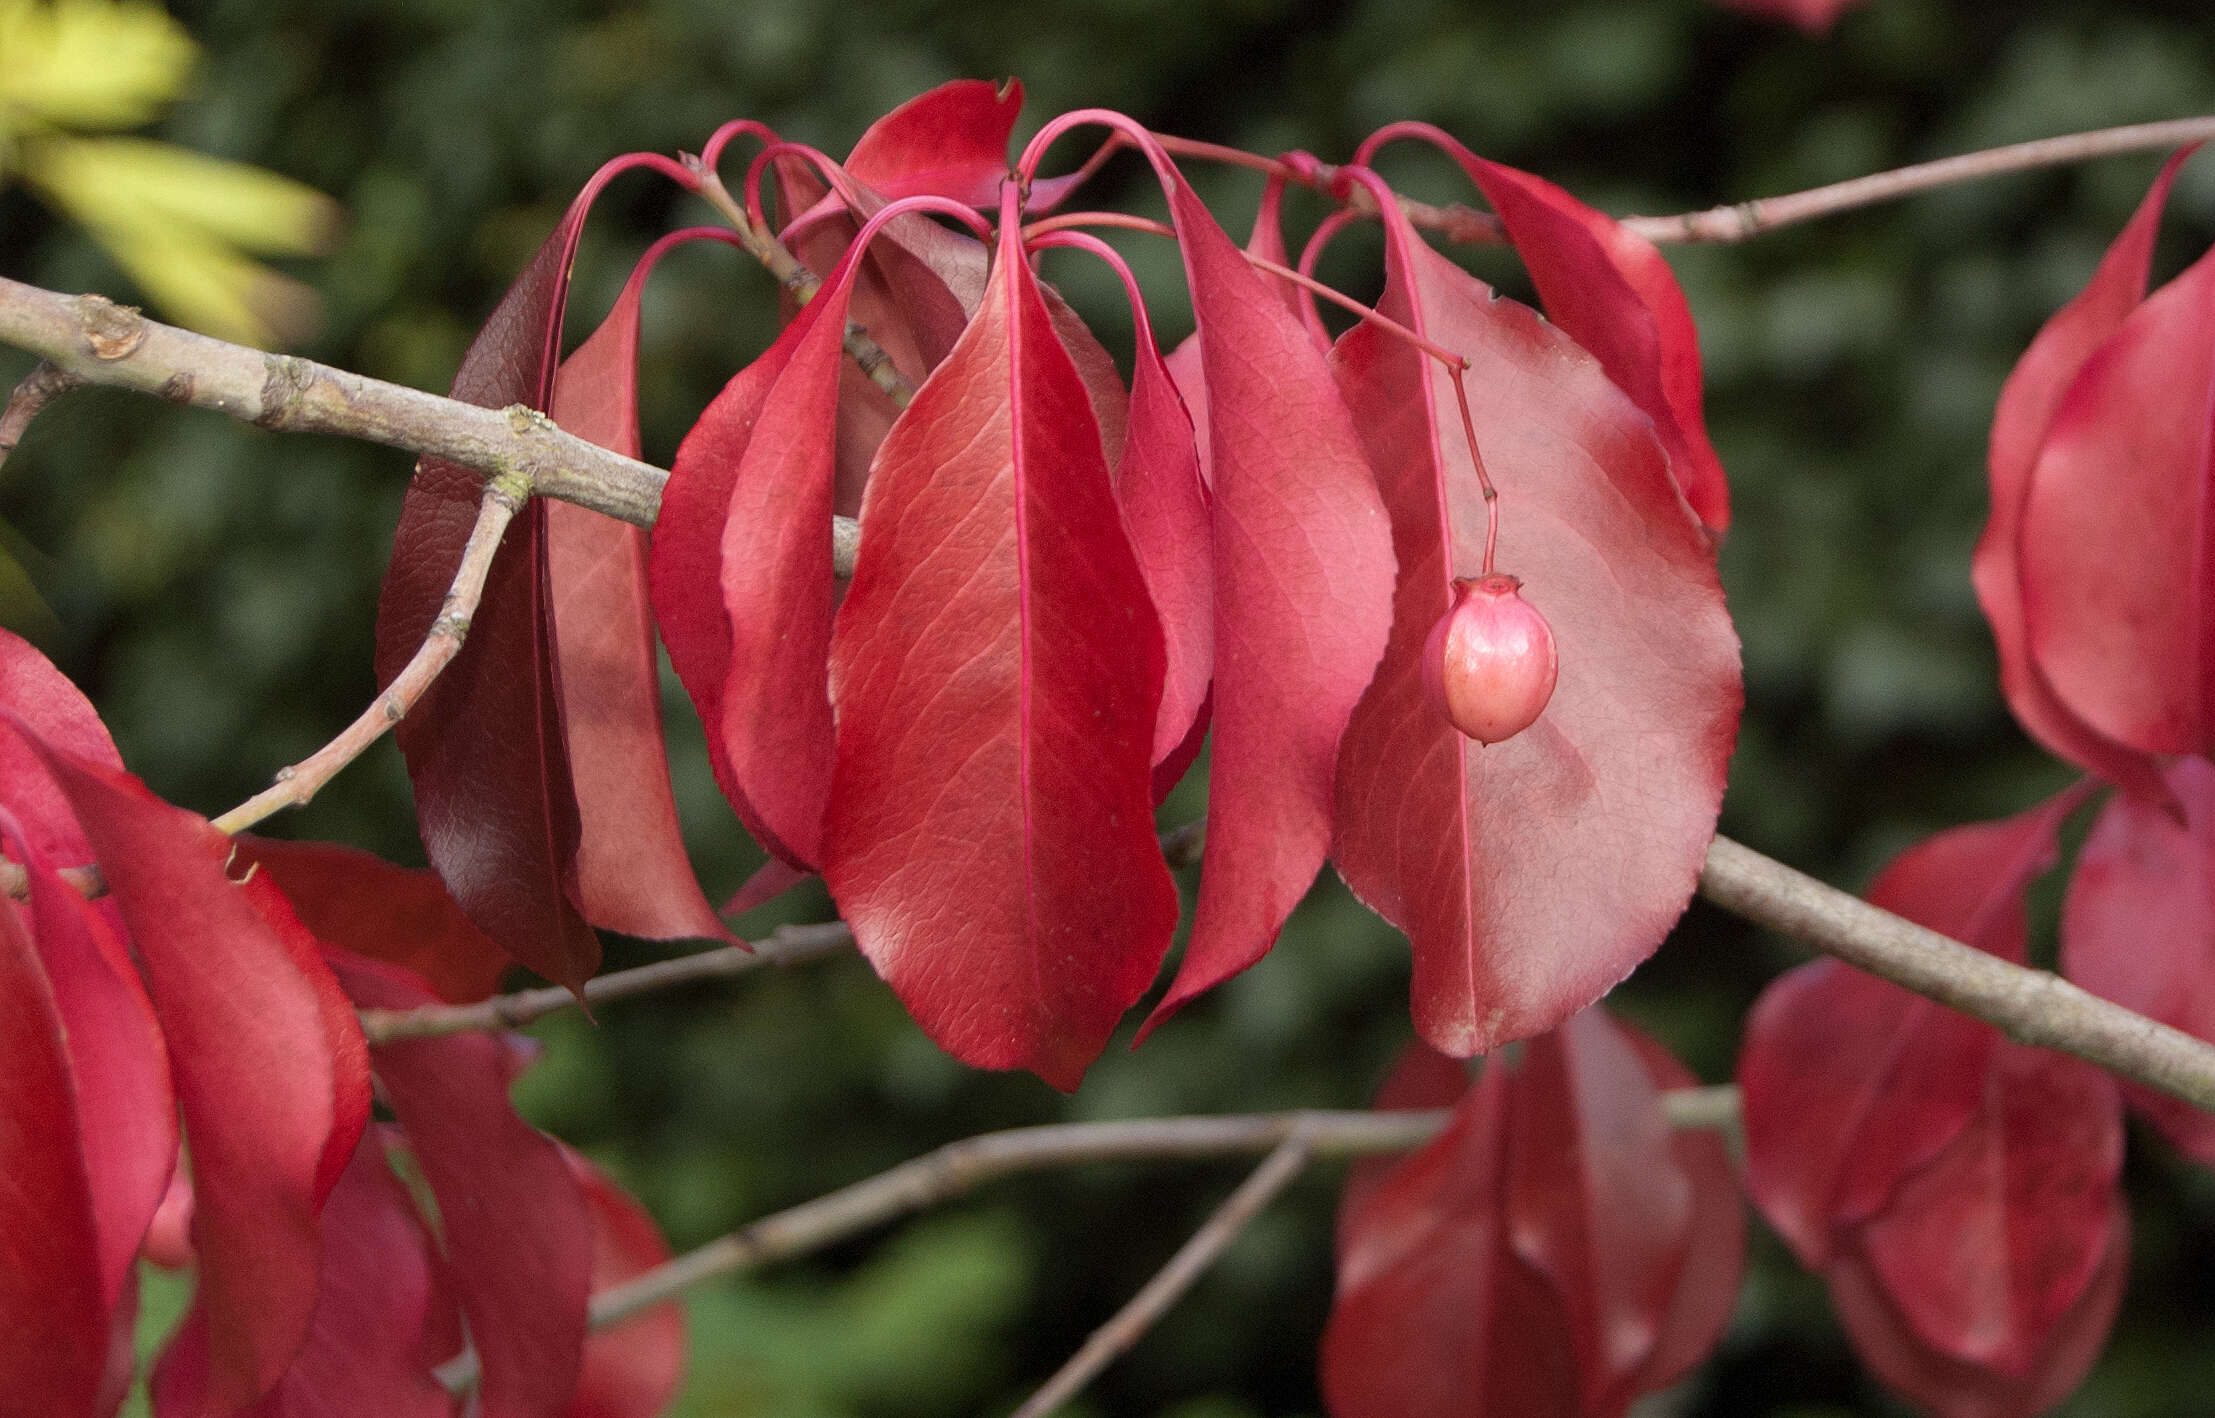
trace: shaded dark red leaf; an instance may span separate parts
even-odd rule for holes
[[[980,1067],[1027,1067],[1070,1089],[1159,967],[1178,909],[1151,825],[1150,755],[1163,671],[1159,629],[1116,508],[1086,388],[1056,333],[1017,239],[1010,206],[983,308],[884,444],[863,505],[861,551],[831,647],[838,748],[823,872],[862,949],[934,1040]]]
[[[463,648],[395,731],[414,784],[419,825],[429,859],[469,916],[516,959],[556,983],[578,990],[599,966],[599,941],[575,904],[580,823],[564,733],[549,576],[545,502],[535,499],[516,515],[493,565]],[[380,683],[389,683],[413,656],[438,616],[484,492],[480,473],[426,457],[409,484],[378,609],[376,670]],[[550,403],[571,259],[588,203],[580,200],[517,279],[464,357],[451,392],[458,400],[492,407],[520,404],[543,409]]]
[[[594,1244],[590,1210],[558,1146],[520,1120],[507,1096],[514,1069],[505,1041],[492,1035],[460,1034],[443,1038],[392,1042],[373,1051],[376,1075],[437,1204],[445,1248],[447,1281],[464,1314],[482,1369],[480,1389],[484,1418],[551,1418],[564,1412],[576,1393],[583,1350]],[[379,1008],[408,1009],[436,999],[423,984],[391,966],[333,952],[332,962],[356,1003]]]
[[[237,839],[237,870],[257,865],[274,883],[316,941],[400,966],[423,978],[442,999],[456,1003],[478,1001],[493,994],[510,963],[507,954],[465,916],[434,872],[398,867],[359,849],[332,843],[289,842],[248,835]]]
[[[1349,1191],[1339,1222],[1339,1289],[1323,1344],[1323,1388],[1335,1418],[1513,1413],[1611,1418],[1640,1395],[1670,1384],[1714,1347],[1735,1300],[1744,1241],[1743,1217],[1719,1138],[1671,1134],[1658,1090],[1687,1076],[1655,1045],[1596,1010],[1531,1043],[1519,1067],[1493,1059],[1432,1144]],[[1457,1083],[1454,1066],[1420,1046],[1391,1085],[1397,1103],[1438,1105]]]
[[[1988,462],[1991,511],[1972,561],[1972,578],[1999,653],[2002,689],[2017,720],[2035,738],[2058,755],[2143,795],[2158,796],[2157,773],[2144,755],[2097,732],[2056,697],[2031,654],[2024,617],[2021,545],[2026,507],[2035,467],[2056,411],[2089,356],[2117,331],[2144,296],[2160,218],[2179,166],[2197,149],[2186,147],[2167,161],[2132,219],[2111,246],[2085,289],[2046,323],[2009,376],[1994,413]]]
[[[126,774],[42,748],[42,757],[88,836],[137,949],[169,1048],[172,1078],[191,1148],[195,1186],[194,1238],[201,1263],[197,1303],[210,1315],[210,1405],[233,1409],[269,1391],[303,1341],[314,1305],[319,1246],[315,1216],[367,1119],[368,1083],[363,1042],[350,1009],[328,972],[269,918],[270,903],[233,883],[223,872],[231,843],[204,819],[161,802]]]
[[[1451,605],[1453,579],[1481,573],[1487,514],[1448,372],[1404,340],[1365,322],[1342,337],[1331,359],[1390,508],[1399,572],[1390,645],[1350,724],[1340,760],[1333,859],[1362,900],[1410,935],[1415,957],[1413,1004],[1419,1031],[1438,1048],[1464,1056],[1547,1029],[1610,989],[1657,946],[1689,900],[1718,812],[1741,700],[1737,648],[1706,536],[1679,497],[1649,422],[1607,379],[1597,362],[1527,308],[1496,295],[1434,252],[1397,216],[1388,223],[1386,314],[1474,362],[1465,376],[1480,452],[1499,493],[1498,569],[1523,579],[1525,597],[1550,623],[1558,649],[1559,679],[1548,709],[1522,734],[1488,747],[1462,736],[1428,698],[1422,681],[1423,646]]]
[[[2215,436],[2207,411],[2215,390],[2215,252],[2141,303],[2083,363],[2045,430],[2023,506],[2020,555],[2024,618],[2031,655],[2058,699],[2096,732],[2147,753],[2200,753],[2215,747],[2215,651],[2209,616],[2215,613],[2215,561],[2206,550],[2215,533]]]
[[[729,938],[693,874],[678,823],[663,734],[647,572],[647,536],[643,530],[571,503],[549,505],[546,531],[565,735],[581,826],[575,865],[579,907],[594,925],[648,938]],[[565,430],[631,457],[638,457],[637,374],[641,295],[656,260],[672,243],[665,239],[642,257],[603,324],[561,365],[554,382],[549,412]]]
[[[1607,375],[1652,422],[1669,457],[1670,471],[1699,519],[1718,535],[1729,525],[1728,482],[1704,426],[1702,370],[1696,325],[1672,270],[1653,244],[1555,185],[1526,172],[1482,159],[1442,132],[1427,125],[1396,125],[1378,137],[1401,132],[1423,136],[1459,163],[1490,201],[1530,274],[1550,318],[1597,359]],[[1355,157],[1365,163],[1378,141],[1373,138]]]
[[[676,1396],[685,1368],[685,1331],[683,1309],[671,1300],[592,1335],[586,1343],[578,1392],[566,1418],[649,1418],[663,1411]],[[671,1259],[671,1251],[651,1217],[636,1202],[581,1155],[564,1148],[563,1153],[591,1211],[594,1237],[593,1291],[599,1292],[629,1280]]]
[[[9,1376],[0,1409],[12,1418],[93,1418],[98,1408],[108,1346],[110,1304],[102,1298],[102,1257],[61,1013],[14,903],[0,902],[0,1177],[0,1320],[0,1372]]]
[[[2080,852],[2069,885],[2062,921],[2062,963],[2067,976],[2082,987],[2159,1021],[2204,1038],[2215,1038],[2215,853],[2215,766],[2200,758],[2184,758],[2169,767],[2164,785],[2183,815],[2183,823],[2157,801],[2119,794],[2105,806]],[[2155,1090],[2125,1082],[2124,1094],[2175,1146],[2202,1161],[2215,1165],[2215,1116]]]

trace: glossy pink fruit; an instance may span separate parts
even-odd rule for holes
[[[1545,618],[1519,595],[1520,582],[1512,576],[1496,573],[1473,579],[1456,579],[1453,604],[1432,630],[1425,646],[1423,665],[1425,687],[1434,705],[1464,734],[1486,744],[1500,743],[1529,727],[1546,708],[1556,685],[1558,662],[1554,636]]]

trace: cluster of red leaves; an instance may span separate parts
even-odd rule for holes
[[[1378,1109],[1452,1108],[1448,1124],[1434,1141],[1402,1160],[1362,1164],[1349,1178],[1339,1216],[1337,1293],[1322,1346],[1322,1386],[1334,1418],[1424,1418],[1488,1413],[1533,1418],[1621,1418],[1636,1398],[1674,1383],[1705,1358],[1721,1336],[1738,1294],[1745,1239],[1744,1216],[1722,1137],[1710,1130],[1671,1130],[1661,1092],[1691,1084],[1691,1075],[1652,1040],[1595,1007],[1522,1047],[1519,1059],[1488,1059],[1473,1087],[1462,1065],[1418,1044],[1379,1093]]]
[[[437,880],[340,847],[227,840],[204,819],[161,802],[125,771],[91,705],[26,642],[0,631],[0,844],[29,877],[27,898],[0,904],[0,1199],[0,1412],[82,1418],[113,1413],[131,1379],[138,1257],[196,1268],[194,1303],[152,1377],[159,1418],[349,1414],[449,1418],[462,1408],[433,1371],[474,1345],[482,1413],[520,1418],[647,1418],[667,1401],[681,1372],[682,1332],[670,1311],[586,1343],[587,1294],[667,1258],[652,1222],[590,1165],[521,1122],[507,1101],[522,1056],[490,1034],[367,1048],[353,1010],[488,995],[506,957],[458,911]],[[96,862],[109,889],[91,902],[58,869]],[[397,1123],[369,1124],[372,1076]]]
[[[1005,181],[1020,90],[967,81],[929,92],[873,126],[843,164],[770,139],[747,181],[749,210],[773,178],[789,245],[825,277],[770,349],[731,381],[680,446],[651,543],[593,513],[532,507],[517,524],[463,654],[402,729],[430,857],[469,914],[519,960],[574,988],[597,963],[589,923],[663,937],[720,931],[688,873],[668,805],[642,585],[673,664],[704,719],[718,783],[786,879],[820,871],[867,956],[935,1040],[972,1065],[1028,1068],[1069,1089],[1159,972],[1179,915],[1151,810],[1208,742],[1210,818],[1192,943],[1151,1024],[1264,955],[1326,858],[1415,944],[1415,1016],[1435,1046],[1465,1056],[1549,1028],[1600,995],[1654,949],[1689,897],[1718,806],[1739,706],[1737,654],[1712,559],[1727,496],[1700,420],[1698,349],[1686,304],[1654,249],[1553,186],[1412,130],[1447,147],[1496,205],[1557,321],[1493,295],[1391,214],[1386,315],[1466,361],[1474,444],[1456,419],[1456,371],[1373,322],[1332,341],[1298,291],[1248,258],[1285,251],[1272,202],[1248,252],[1225,234],[1151,135],[1114,113],[1072,113],[1047,126]],[[1103,126],[1150,161],[1168,203],[1198,333],[1164,358],[1128,277],[1140,332],[1130,383],[1034,268],[1039,249],[1069,244],[1121,263],[1082,232],[1026,232],[1074,183],[1034,177],[1047,145],[1074,126]],[[458,397],[552,407],[575,432],[629,450],[638,296],[655,248],[598,335],[556,366],[568,267],[587,204],[602,175],[509,294],[463,365]],[[1486,546],[1478,451],[1500,492],[1498,554],[1557,633],[1560,688],[1529,730],[1489,748],[1463,738],[1421,692],[1422,644]],[[409,494],[379,625],[388,674],[428,628],[470,522],[478,485],[464,470],[428,463]],[[903,411],[855,371],[842,346],[858,321],[918,392]],[[858,515],[862,536],[850,583],[836,581],[826,527],[834,511]]]

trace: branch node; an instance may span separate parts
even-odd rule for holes
[[[95,358],[105,362],[113,362],[127,358],[136,351],[145,338],[146,321],[137,307],[120,305],[100,295],[88,293],[78,298],[79,321],[87,346]]]
[[[281,429],[287,426],[317,378],[315,367],[305,359],[277,354],[267,354],[264,358],[264,379],[260,396],[260,408],[251,422],[266,429]]]

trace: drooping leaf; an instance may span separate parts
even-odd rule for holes
[[[1594,1010],[1531,1043],[1520,1065],[1490,1059],[1437,1140],[1350,1191],[1340,1217],[1338,1293],[1323,1344],[1323,1386],[1334,1418],[1409,1418],[1486,1413],[1616,1418],[1640,1395],[1664,1387],[1705,1356],[1720,1336],[1736,1293],[1745,1231],[1728,1160],[1714,1135],[1671,1134],[1658,1089],[1688,1077],[1654,1044]],[[1432,1062],[1394,1075],[1399,1105],[1441,1103],[1456,1079],[1443,1057],[1417,1046]]]
[[[1152,832],[1149,767],[1163,671],[1159,629],[1115,504],[1086,389],[1055,331],[1019,243],[1010,202],[983,308],[885,441],[863,502],[861,551],[831,647],[837,752],[823,872],[863,951],[936,1041],[972,1065],[1030,1068],[1058,1087],[1073,1088],[1121,1015],[1153,979],[1176,919],[1176,894]]]
[[[1666,261],[1652,243],[1544,179],[1476,156],[1452,138],[1426,125],[1402,125],[1384,132],[1418,132],[1460,164],[1489,200],[1533,279],[1550,319],[1596,358],[1608,376],[1655,425],[1675,480],[1702,523],[1719,536],[1729,523],[1728,482],[1705,428],[1701,358],[1691,309]],[[1356,162],[1365,162],[1378,141],[1374,138],[1357,153]]]
[[[684,1311],[672,1300],[592,1335],[586,1342],[578,1393],[566,1418],[654,1418],[674,1399],[686,1369]],[[650,1216],[633,1199],[582,1156],[565,1148],[562,1153],[591,1210],[594,1238],[593,1291],[602,1291],[627,1281],[671,1259],[671,1250]]]
[[[851,176],[889,198],[934,193],[986,210],[997,206],[999,186],[1008,173],[1008,143],[1023,102],[1023,85],[1012,78],[1001,84],[969,78],[946,83],[904,103],[871,125],[854,147],[843,166]]]
[[[1560,662],[1550,707],[1522,734],[1487,747],[1461,735],[1423,690],[1424,642],[1450,606],[1453,579],[1481,574],[1487,513],[1448,371],[1404,340],[1366,322],[1343,335],[1331,359],[1390,508],[1399,573],[1390,646],[1349,727],[1339,765],[1333,859],[1356,895],[1409,934],[1416,958],[1412,1000],[1419,1030],[1435,1047],[1463,1056],[1547,1029],[1599,997],[1655,949],[1689,900],[1718,812],[1741,700],[1737,647],[1706,537],[1679,497],[1649,423],[1585,352],[1527,308],[1496,295],[1429,248],[1396,215],[1388,222],[1386,314],[1473,362],[1465,377],[1480,455],[1499,491],[1498,562],[1552,627]]]
[[[1390,621],[1391,531],[1347,412],[1315,347],[1279,291],[1253,269],[1168,158],[1136,127],[1113,115],[1089,111],[1048,126],[1042,141],[1076,120],[1108,121],[1146,150],[1169,203],[1196,317],[1202,389],[1182,388],[1208,443],[1201,470],[1209,482],[1214,615],[1209,826],[1193,933],[1177,976],[1146,1027],[1153,1028],[1182,1005],[1265,955],[1317,872],[1329,847],[1332,784],[1340,737],[1383,648]]]
[[[2215,252],[2138,305],[2086,360],[2061,399],[2041,443],[2024,504],[2020,548],[2024,618],[2031,655],[2060,702],[2098,733],[2146,753],[2202,753],[2215,745],[2215,561],[2207,552],[2215,531],[2215,431],[2206,412],[2215,391]]]
[[[469,921],[434,873],[395,866],[359,849],[331,843],[291,842],[248,835],[237,838],[236,870],[257,867],[273,881],[313,937],[324,944],[398,965],[423,978],[443,1000],[454,1003],[477,1001],[493,994],[510,963],[506,952]]]
[[[2056,697],[2032,655],[2024,619],[2022,543],[2026,505],[2035,468],[2056,411],[2088,358],[2118,330],[2144,297],[2160,217],[2179,168],[2197,147],[2172,156],[2082,292],[2047,322],[2007,379],[1994,414],[1988,463],[1991,511],[1972,561],[1972,579],[1998,649],[2002,689],[2018,722],[2051,751],[2142,796],[2158,796],[2158,774],[2143,754],[2096,731]]]
[[[1770,984],[1749,1017],[1739,1064],[1750,1195],[1807,1266],[1820,1270],[1832,1261],[1839,1225],[1860,1225],[1882,1211],[1902,1181],[1954,1142],[1984,1106],[1996,1032],[1936,1003],[1827,959],[1794,969]],[[2028,881],[2051,863],[2065,800],[2040,805],[2003,822],[1953,829],[1905,853],[1872,885],[1871,901],[2010,960],[2022,959],[2025,931],[2021,894]]]
[[[648,557],[652,598],[674,666],[701,713],[718,782],[749,830],[766,850],[800,871],[819,867],[834,752],[828,670],[835,591],[829,530],[834,502],[836,415],[845,365],[842,341],[852,284],[863,258],[849,251],[823,289],[758,360],[733,378],[687,435],[677,452]]]
[[[453,1418],[457,1401],[433,1375],[434,1364],[450,1355],[437,1352],[437,1335],[450,1328],[451,1299],[437,1273],[432,1243],[411,1197],[387,1165],[381,1129],[368,1132],[334,1189],[323,1214],[323,1261],[317,1305],[306,1345],[272,1392],[240,1413],[238,1418]],[[158,1418],[189,1418],[202,1412],[207,1334],[205,1315],[189,1315],[163,1367],[153,1401]]]
[[[556,983],[578,990],[598,967],[600,943],[576,905],[580,824],[562,720],[544,502],[535,499],[518,513],[495,559],[462,649],[395,731],[414,783],[418,821],[429,860],[470,917],[516,959]],[[418,649],[438,615],[479,508],[485,483],[477,471],[426,457],[409,484],[379,605],[376,665],[379,682],[390,684]],[[550,405],[571,260],[588,203],[579,201],[517,279],[464,357],[451,392],[456,399],[489,407]]]
[[[2181,824],[2159,801],[2118,794],[2104,807],[2083,847],[2071,877],[2062,920],[2062,963],[2067,976],[2082,987],[2156,1020],[2204,1038],[2215,1038],[2215,821],[2215,768],[2202,758],[2182,758],[2167,770],[2165,788],[2184,816]],[[2123,1083],[2125,1097],[2177,1147],[2205,1163],[2215,1164],[2215,1116],[2139,1084]]]
[[[2081,1378],[2101,1344],[2119,1292],[2125,1221],[2118,1185],[2122,1147],[2119,1093],[2108,1075],[2077,1060],[2011,1043],[1982,1023],[1951,1024],[1944,1010],[1888,984],[1861,987],[1850,971],[1809,968],[1791,973],[1755,1010],[1740,1071],[1752,1194],[1810,1264],[1823,1267],[1849,1334],[1879,1377],[1946,1418],[2025,1418],[2054,1404]],[[2024,887],[2054,860],[2056,827],[2082,795],[2070,792],[2008,820],[1947,831],[1902,855],[1871,891],[1872,902],[2014,961],[2025,953]],[[1792,1157],[1828,1128],[1840,1136],[1816,1161]]]
[[[11,1414],[95,1418],[107,1352],[110,1307],[102,1297],[100,1243],[60,1009],[13,903],[0,901],[0,1177],[0,1312],[0,1371],[8,1375],[8,1397],[0,1402]]]
[[[575,866],[579,907],[594,925],[648,938],[730,938],[697,884],[679,828],[664,741],[647,572],[647,534],[641,529],[567,502],[546,507],[546,539],[565,737],[581,822]],[[628,456],[638,457],[637,373],[641,298],[654,263],[671,245],[665,240],[642,257],[604,323],[558,368],[549,409],[563,429]]]
[[[507,1097],[514,1068],[504,1041],[488,1034],[462,1034],[439,1038],[391,1042],[373,1050],[375,1072],[437,1205],[445,1251],[445,1276],[464,1315],[482,1368],[480,1389],[484,1418],[560,1418],[576,1394],[583,1351],[594,1242],[590,1210],[557,1144],[523,1123]],[[334,952],[331,960],[356,1004],[403,1010],[437,998],[422,984],[395,967]]]
[[[100,1295],[110,1309],[121,1303],[136,1254],[168,1187],[178,1154],[177,1106],[160,1026],[110,912],[98,910],[55,873],[53,865],[0,808],[0,839],[28,870],[31,935],[60,1020],[72,1083],[78,1137],[98,1235]]]
[[[161,802],[127,774],[40,746],[42,760],[85,830],[139,955],[168,1046],[173,1083],[190,1143],[195,1183],[194,1239],[201,1263],[196,1304],[210,1316],[209,1403],[235,1408],[269,1391],[302,1343],[314,1305],[319,1248],[316,1216],[367,1119],[368,1083],[362,1035],[328,971],[298,951],[255,899],[224,875],[230,842],[204,819]]]

